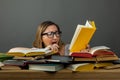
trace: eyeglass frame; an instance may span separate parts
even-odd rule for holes
[[[62,32],[61,31],[57,31],[55,32],[50,32],[40,34],[43,36],[43,35],[47,35],[48,38],[53,38],[55,34],[56,37],[60,37]]]

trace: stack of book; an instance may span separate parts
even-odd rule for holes
[[[96,67],[97,68],[108,66],[109,66],[113,65],[112,61],[118,60],[118,56],[111,50],[110,49],[109,47],[105,46],[96,46],[89,49],[89,51],[81,51],[85,49],[86,49],[86,48],[94,34],[96,30],[96,27],[94,21],[86,21],[86,24],[84,25],[78,25],[76,29],[70,44],[70,56],[74,57],[73,58],[73,61],[74,63],[77,62],[77,64],[71,64],[70,67],[74,71],[88,70],[92,70]]]
[[[111,61],[118,60],[119,59],[117,55],[112,51],[111,51],[109,47],[103,46],[98,46],[91,48],[89,52],[74,52],[70,55],[74,57],[74,61],[92,61],[96,62],[105,61]]]

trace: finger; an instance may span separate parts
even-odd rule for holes
[[[57,44],[53,44],[53,46],[59,48],[59,45]]]
[[[58,48],[56,47],[55,46],[53,52],[56,53],[58,52]]]

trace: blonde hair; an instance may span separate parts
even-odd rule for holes
[[[61,32],[59,26],[53,22],[51,21],[44,21],[46,22],[42,22],[38,27],[36,34],[35,40],[33,42],[33,47],[38,48],[44,48],[45,46],[43,42],[42,41],[42,34],[46,29],[47,27],[51,25],[55,25],[57,28],[59,32]],[[60,47],[61,50],[62,46],[64,46],[64,44],[61,40],[61,37],[60,40],[58,44]]]

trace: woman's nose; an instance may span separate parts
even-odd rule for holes
[[[58,37],[54,34],[53,37],[55,39]]]

